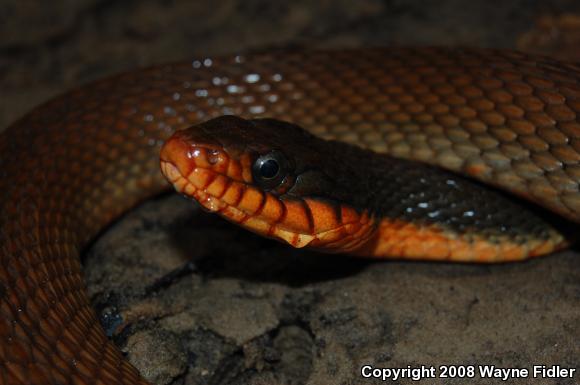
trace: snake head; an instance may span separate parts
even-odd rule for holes
[[[258,234],[288,243],[295,247],[309,246],[324,251],[348,251],[356,249],[368,240],[375,230],[374,220],[367,210],[359,207],[351,198],[353,194],[352,187],[357,185],[357,180],[349,180],[346,184],[343,179],[356,178],[357,171],[342,163],[336,147],[295,125],[271,119],[247,120],[232,116],[223,116],[175,133],[164,145],[161,151],[161,168],[164,175],[173,185],[177,191],[199,202],[206,210],[217,213],[228,220]]]

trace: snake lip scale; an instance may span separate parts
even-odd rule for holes
[[[159,170],[159,154],[162,150],[162,170],[179,191],[197,196],[209,208],[251,230],[296,245],[369,257],[491,262],[519,260],[556,251],[570,243],[558,227],[520,202],[529,201],[571,222],[580,222],[580,69],[579,65],[508,50],[425,48],[372,48],[330,51],[293,51],[217,57],[132,71],[79,87],[32,110],[0,134],[0,385],[141,384],[148,383],[106,337],[88,300],[78,254],[106,225],[139,202],[170,187]],[[192,146],[204,149],[207,165],[192,174],[187,158]],[[233,208],[243,206],[244,217],[237,217]],[[228,166],[215,175],[211,169]]]

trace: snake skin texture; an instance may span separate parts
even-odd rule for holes
[[[580,66],[514,52],[464,49],[395,49],[391,48],[325,52],[292,52],[198,59],[182,64],[164,66],[127,73],[82,87],[38,107],[6,130],[0,137],[0,384],[143,384],[147,383],[106,338],[89,303],[84,286],[79,259],[79,252],[113,219],[142,200],[167,187],[159,171],[158,152],[163,139],[176,130],[222,114],[234,114],[246,117],[266,116],[293,122],[324,138],[333,138],[399,157],[429,162],[476,178],[526,198],[574,221],[580,220],[580,118]]]

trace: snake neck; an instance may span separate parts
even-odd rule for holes
[[[483,255],[486,259],[477,261],[509,260],[544,254],[563,247],[566,243],[560,231],[534,207],[497,190],[483,187],[480,183],[437,167],[376,153],[343,143],[330,141],[327,146],[333,146],[333,151],[325,150],[330,158],[324,172],[331,174],[334,181],[333,197],[346,205],[371,218],[377,229],[375,236],[357,254],[375,257],[423,258],[430,253],[422,247],[405,250],[396,245],[411,243],[418,245],[428,244],[451,250],[470,250],[465,253],[457,251],[450,252],[449,259],[471,261],[472,256]],[[492,250],[488,254],[478,250],[482,248]]]

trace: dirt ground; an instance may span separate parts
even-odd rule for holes
[[[417,383],[408,378],[387,382],[361,378],[361,365],[389,368],[453,365],[494,365],[532,369],[533,365],[558,365],[580,371],[580,255],[575,250],[524,263],[488,266],[433,263],[375,262],[294,250],[255,236],[208,215],[181,198],[170,194],[144,204],[111,227],[89,250],[85,258],[85,271],[93,301],[109,334],[146,377],[157,384],[328,384]],[[577,0],[537,1],[448,0],[444,1],[399,0],[319,1],[216,0],[126,1],[102,0],[1,0],[0,9],[0,130],[38,103],[68,89],[101,76],[140,66],[189,58],[193,56],[290,47],[334,47],[384,45],[458,45],[516,48],[580,60],[580,4]],[[506,381],[482,379],[477,372],[474,378],[424,379],[419,384],[580,384],[580,373],[569,379],[532,378]]]

